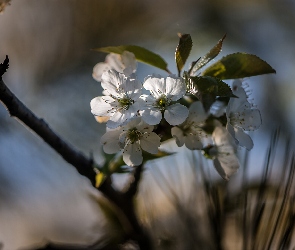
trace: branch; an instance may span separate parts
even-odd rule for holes
[[[0,83],[0,99],[6,107],[10,115],[17,118],[31,129],[36,133],[48,144],[57,152],[69,163],[75,167],[80,174],[87,177],[91,182],[94,187],[95,185],[95,173],[93,169],[93,160],[86,157],[80,152],[76,150],[71,146],[63,140],[55,133],[53,131],[43,119],[37,117],[11,92],[1,78]],[[2,71],[0,67],[0,72]]]

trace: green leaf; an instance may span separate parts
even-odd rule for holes
[[[208,76],[197,76],[195,77],[190,77],[189,80],[190,81],[189,92],[197,97],[202,103],[205,110],[208,111],[213,103],[215,102],[217,96],[218,97],[235,97],[232,92],[231,88],[224,82],[220,79]]]
[[[193,66],[192,70],[190,70],[190,73],[193,74],[198,70],[208,63],[210,61],[216,57],[220,52],[222,48],[223,42],[226,36],[226,33],[211,50],[204,56],[197,61]]]
[[[211,76],[216,77],[220,79],[232,79],[249,77],[259,75],[273,73],[277,72],[266,62],[255,55],[244,53],[238,53],[230,54],[224,57],[206,69],[201,75],[207,76]]]
[[[157,54],[154,53],[142,47],[134,45],[122,45],[120,46],[114,46],[98,48],[94,49],[96,51],[108,53],[112,53],[121,54],[125,51],[128,51],[133,53],[138,61],[148,64],[166,71],[166,72],[170,73],[171,72],[167,69],[167,65],[168,65],[164,59]]]
[[[180,76],[180,73],[183,68],[188,57],[191,51],[193,43],[192,42],[191,36],[188,34],[182,34],[178,33],[179,39],[179,43],[177,47],[176,48],[175,55],[175,59],[178,71],[178,75]]]

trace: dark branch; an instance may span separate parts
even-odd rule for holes
[[[0,99],[6,107],[10,115],[17,118],[25,124],[36,133],[48,144],[57,152],[69,163],[74,166],[81,175],[86,176],[90,180],[93,185],[95,185],[95,173],[93,169],[93,161],[84,156],[82,153],[76,150],[71,146],[63,140],[55,133],[52,130],[43,119],[39,118],[28,109],[7,87],[1,78],[0,83]]]
[[[2,77],[5,72],[6,72],[9,67],[9,59],[7,55],[6,56],[6,57],[3,63],[0,64],[0,80],[2,80]]]
[[[5,60],[0,66],[0,100],[6,107],[10,115],[17,118],[37,134],[69,163],[76,168],[79,173],[89,179],[95,188],[95,179],[96,173],[93,168],[94,164],[93,160],[84,156],[81,152],[77,151],[74,147],[67,143],[51,129],[43,119],[39,118],[20,101],[8,88],[4,83],[1,76],[7,71],[9,61],[7,56]],[[121,192],[114,189],[110,178],[109,176],[98,189],[124,213],[130,224],[133,230],[126,235],[125,239],[132,239],[137,241],[141,249],[150,249],[150,239],[148,235],[141,226],[138,221],[135,211],[133,200],[137,190],[142,170],[142,165],[135,170],[133,181],[130,183],[127,191]]]

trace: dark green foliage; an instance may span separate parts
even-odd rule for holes
[[[225,34],[212,49],[204,56],[197,61],[190,70],[190,73],[193,74],[200,69],[217,56],[220,52],[222,48],[223,42],[226,36]]]
[[[260,75],[272,73],[276,73],[276,71],[266,62],[255,55],[244,53],[237,52],[239,53],[230,54],[224,57],[203,71],[202,75],[216,77],[220,79],[233,79],[242,78]]]
[[[214,77],[206,76],[198,76],[194,77],[189,77],[188,80],[189,90],[187,91],[194,95],[201,101],[203,105],[205,110],[208,111],[213,103],[215,102],[217,96],[218,97],[235,97],[233,94],[231,89],[226,83],[219,79]]]
[[[180,34],[179,32],[179,43],[177,47],[176,48],[175,55],[175,59],[178,71],[178,75],[180,76],[180,73],[183,68],[190,53],[193,45],[191,37],[189,34]]]

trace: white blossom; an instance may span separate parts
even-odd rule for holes
[[[101,143],[105,152],[110,154],[115,153],[122,149],[123,149],[123,159],[125,163],[129,166],[136,166],[141,164],[143,160],[142,154],[142,150],[146,151],[152,154],[156,154],[160,145],[160,138],[157,134],[153,132],[153,126],[147,124],[140,118],[135,118],[126,125],[122,127],[115,129],[110,129],[103,135],[101,139]]]
[[[253,148],[253,142],[251,138],[245,131],[252,131],[258,129],[262,123],[261,119],[261,115],[259,110],[255,108],[249,103],[247,99],[248,97],[245,91],[242,86],[242,82],[239,80],[235,80],[233,84],[233,94],[239,98],[231,98],[226,109],[227,123],[226,127],[228,131],[233,137],[239,145],[244,147],[250,150]]]
[[[179,125],[172,128],[171,131],[172,136],[176,139],[176,142],[179,147],[183,146],[185,144],[187,148],[191,149],[192,150],[198,149],[202,149],[203,147],[202,139],[208,135],[203,131],[202,127],[208,115],[205,111],[201,102],[197,101],[192,104],[191,105],[189,109],[189,113],[188,117],[185,122]]]
[[[140,103],[138,100],[141,94],[142,85],[140,81],[131,77],[126,77],[122,74],[114,70],[110,70],[102,74],[102,80],[101,84],[103,88],[109,95],[105,96],[100,96],[92,99],[90,104],[91,108],[91,112],[96,116],[109,116],[110,118],[107,123],[107,127],[111,128],[115,128],[123,124],[133,117],[137,115],[137,113],[140,108]]]
[[[209,156],[209,157],[213,158],[213,162],[214,166],[217,171],[225,180],[229,180],[229,177],[235,173],[238,169],[240,165],[238,159],[236,155],[236,145],[231,136],[225,128],[221,126],[217,126],[214,130],[212,134],[212,138],[215,144],[206,152]]]
[[[92,75],[94,79],[100,82],[101,80],[102,74],[107,71],[113,69],[120,73],[124,73],[125,76],[129,76],[136,71],[137,64],[136,61],[134,54],[128,51],[125,51],[121,54],[119,54],[111,53],[106,56],[105,62],[101,62],[96,64],[93,69],[93,73]]]
[[[178,103],[172,103],[183,97],[186,92],[186,86],[182,78],[170,76],[165,79],[160,76],[153,75],[146,78],[143,87],[150,91],[151,95],[142,95],[141,98],[143,102],[143,111],[141,111],[142,119],[147,123],[151,125],[159,124],[162,118],[163,114],[167,122],[171,125],[176,125],[180,124],[184,122],[188,115],[188,108]]]

